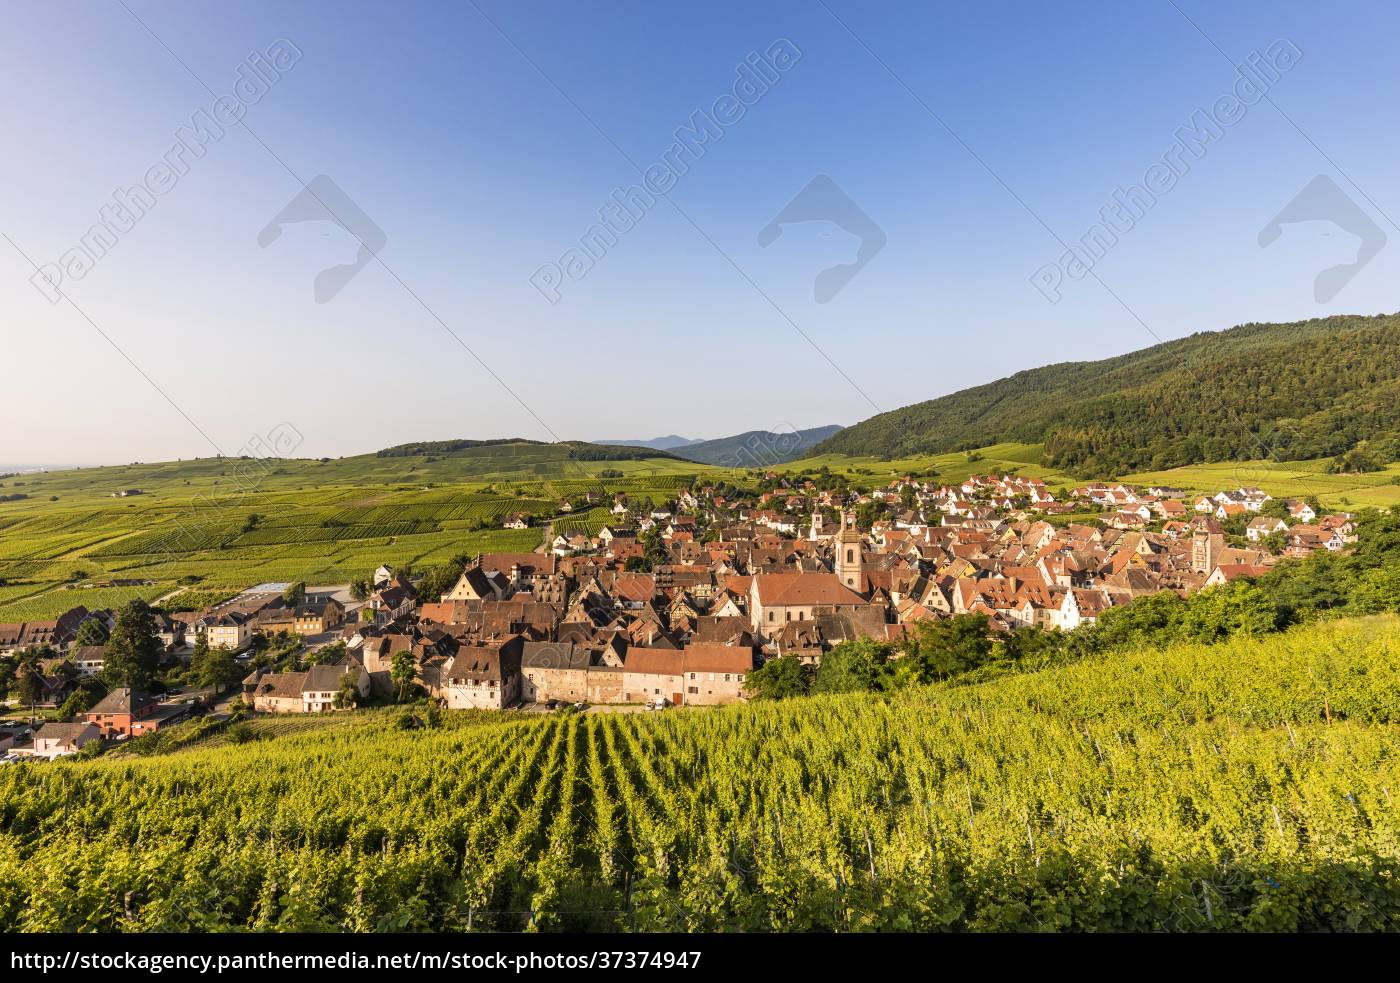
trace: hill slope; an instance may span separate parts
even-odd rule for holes
[[[670,450],[704,442],[698,438],[689,438],[674,434],[644,440],[636,439],[613,439],[592,441],[600,445],[636,447],[647,447],[660,450]]]
[[[158,753],[182,743],[178,729],[156,742],[155,756],[0,768],[0,931],[369,930],[616,928],[647,930],[1386,930],[1400,914],[1400,818],[1390,800],[1400,781],[1395,749],[1400,630],[1390,618],[1318,624],[1288,635],[1125,653],[985,683],[643,715],[448,714],[433,727],[397,729],[393,710],[296,720],[258,720],[247,743],[205,733],[190,749]]]
[[[1382,461],[1400,459],[1400,315],[1343,316],[1286,324],[1250,324],[1215,333],[1202,333],[1102,361],[1062,363],[1020,372],[1005,379],[872,417],[822,442],[813,452],[891,457],[962,450],[1009,440],[1045,444],[1044,464],[1080,473],[1100,475],[1233,459],[1303,460],[1337,455],[1359,446]]]
[[[674,448],[672,454],[698,463],[743,469],[772,467],[795,459],[842,429],[838,424],[804,430],[777,432],[758,430]]]

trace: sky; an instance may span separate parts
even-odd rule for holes
[[[538,440],[720,435],[851,422],[1050,362],[1102,358],[1196,332],[1251,322],[1395,311],[1400,252],[1395,4],[1281,3],[872,4],[841,0],[673,5],[628,2],[174,3],[145,0],[7,0],[0,42],[0,128],[7,136],[0,164],[0,465],[125,463],[238,453],[274,435],[295,433],[298,456],[344,456],[412,440],[519,436]]]

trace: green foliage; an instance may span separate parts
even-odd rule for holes
[[[78,647],[102,645],[107,641],[107,632],[102,622],[96,618],[89,618],[80,625],[75,637],[74,645]]]
[[[417,664],[412,652],[408,650],[402,650],[394,654],[390,670],[390,678],[396,689],[399,701],[403,700],[417,677]]]
[[[1006,440],[1044,444],[1043,464],[1091,477],[1163,469],[1201,462],[1256,459],[1303,460],[1341,455],[1347,471],[1374,467],[1396,448],[1400,425],[1400,317],[1385,315],[1373,317],[1340,316],[1289,324],[1251,324],[1216,333],[1202,333],[1103,361],[1063,363],[1023,372],[989,384],[878,415],[836,434],[815,448],[813,454],[840,453],[888,458],[963,450]],[[1346,454],[1368,440],[1376,449],[1348,459]]]
[[[446,563],[430,568],[416,585],[420,603],[438,603],[444,594],[450,591],[457,583],[472,558],[466,554],[458,554]]]
[[[342,678],[334,702],[335,706],[339,709],[350,709],[356,707],[360,703],[361,695],[355,683],[355,677],[347,672]]]
[[[891,651],[890,646],[870,639],[861,639],[839,644],[823,655],[812,684],[812,693],[843,693],[869,691],[880,688],[886,675]]]
[[[144,601],[135,600],[122,609],[105,647],[105,658],[102,679],[110,688],[129,687],[140,690],[148,689],[154,680],[163,648],[150,607]]]
[[[87,711],[93,704],[92,696],[89,691],[83,688],[74,690],[61,705],[59,712],[62,717],[71,718]]]
[[[758,699],[782,699],[806,694],[811,684],[812,668],[804,665],[796,657],[781,657],[770,660],[749,674],[746,681],[748,690]]]
[[[245,744],[255,739],[255,735],[250,725],[245,722],[236,722],[227,727],[225,732],[227,739],[231,744],[238,745]]]
[[[245,674],[232,653],[223,648],[218,648],[207,652],[200,664],[198,679],[200,685],[222,690],[237,683]]]
[[[688,713],[533,716],[449,711],[435,727],[415,708],[237,725],[181,751],[0,768],[0,931],[294,931],[601,929],[652,931],[1384,931],[1400,916],[1400,821],[1391,802],[1400,777],[1392,730],[1400,720],[1400,626],[1391,618],[1329,624],[1216,646],[1187,644],[1116,654],[973,686],[937,684],[890,693],[851,693]]]

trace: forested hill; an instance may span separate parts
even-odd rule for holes
[[[1018,373],[998,381],[872,417],[825,440],[811,452],[894,457],[968,449],[1010,440],[1045,444],[1045,464],[1088,475],[1166,468],[1207,461],[1272,457],[1291,461],[1350,454],[1348,461],[1360,467],[1400,459],[1400,315],[1340,316],[1287,324],[1248,324],[1220,332],[1202,333],[1106,360],[1055,364]]]
[[[744,468],[763,468],[772,467],[801,456],[809,449],[841,430],[840,425],[828,425],[811,429],[777,432],[762,430],[750,431],[733,436],[700,442],[672,449],[673,454],[688,460],[711,465]]]

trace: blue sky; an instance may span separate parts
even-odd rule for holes
[[[1390,48],[1400,14],[1392,5],[1097,3],[942,7],[833,0],[766,4],[512,3],[193,3],[12,1],[0,39],[0,125],[8,135],[0,190],[0,329],[6,337],[0,462],[109,463],[231,453],[285,421],[302,433],[306,455],[349,455],[408,440],[458,437],[621,438],[844,423],[1052,361],[1098,358],[1234,323],[1396,310],[1400,207],[1393,112],[1400,84]],[[585,234],[612,193],[664,156],[677,128],[733,90],[739,64],[783,39],[800,54],[638,221],[549,303],[532,281]],[[1227,128],[1081,280],[1065,279],[1053,304],[1031,281],[1092,225],[1118,188],[1141,182],[1195,114],[1233,91],[1236,63],[1284,41],[1303,55]],[[255,101],[106,252],[52,304],[31,282],[35,264],[55,263],[83,239],[116,189],[140,184],[196,113],[233,88],[245,59],[285,39],[301,54]],[[264,248],[258,234],[316,175],[326,175],[386,234],[386,246],[330,300],[319,304],[312,286],[321,269],[354,259],[359,242],[330,223],[292,224]],[[1357,240],[1328,222],[1298,222],[1265,250],[1258,231],[1318,175],[1324,175],[1386,235],[1386,247],[1325,303],[1315,298],[1313,274],[1356,255]],[[815,176],[825,174],[883,231],[884,246],[834,298],[814,299],[816,272],[854,258],[857,241],[829,222],[796,223],[765,248],[758,234]]]

